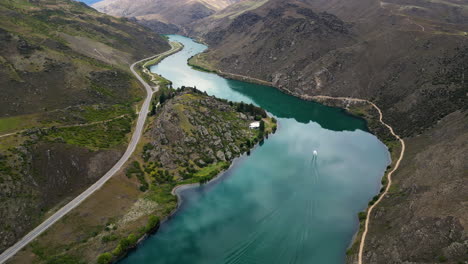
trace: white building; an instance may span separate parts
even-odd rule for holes
[[[260,122],[259,121],[255,121],[255,122],[250,123],[249,128],[252,129],[259,129],[260,125]]]

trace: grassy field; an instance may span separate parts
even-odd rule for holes
[[[150,67],[156,64],[157,64],[165,58],[169,56],[174,53],[178,52],[179,51],[184,47],[183,44],[182,44],[178,42],[171,42],[171,44],[174,48],[175,47],[174,51],[164,56],[160,56],[156,58],[145,62],[142,66],[142,67],[146,67],[149,70]]]
[[[219,162],[214,164],[213,164],[203,168],[193,175],[196,177],[205,177],[213,174],[217,174],[224,169],[230,164],[226,162]]]
[[[124,145],[127,141],[127,134],[131,132],[132,126],[132,120],[126,116],[122,118],[113,120],[106,123],[98,124],[90,126],[82,126],[59,128],[51,131],[44,137],[50,141],[62,141],[68,144],[82,146],[93,150],[113,148],[120,145]]]
[[[33,127],[41,125],[40,124],[38,118],[39,115],[35,114],[30,114],[32,115],[23,115],[11,117],[0,118],[0,135],[16,131]]]
[[[216,66],[209,62],[208,63],[207,54],[203,53],[201,53],[191,57],[188,61],[188,65],[197,70],[208,72],[216,72]]]

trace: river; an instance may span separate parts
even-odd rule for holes
[[[345,252],[358,228],[357,213],[365,209],[369,200],[379,192],[381,179],[390,160],[387,148],[373,135],[368,132],[364,121],[346,114],[341,110],[302,100],[282,93],[275,88],[225,79],[215,74],[197,71],[187,66],[187,58],[204,51],[207,47],[188,38],[176,35],[169,35],[170,40],[183,43],[185,48],[152,67],[151,71],[159,74],[172,81],[174,87],[193,86],[212,95],[234,101],[242,101],[260,106],[278,119],[278,131],[253,151],[251,155],[239,158],[224,175],[212,183],[180,192],[183,202],[178,212],[162,225],[157,234],[153,235],[121,262],[125,264],[147,264],[152,263],[177,264],[292,263],[343,264],[345,259]],[[314,149],[319,154],[313,157]]]

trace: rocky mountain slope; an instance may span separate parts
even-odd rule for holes
[[[135,23],[102,14],[79,2],[64,0],[9,0],[0,2],[0,90],[2,94],[0,103],[0,253],[40,222],[47,213],[80,192],[99,178],[117,161],[125,147],[135,114],[134,105],[143,95],[143,90],[128,70],[129,62],[169,49],[169,45],[164,39]]]
[[[466,165],[460,161],[460,154],[468,150],[463,141],[467,134],[466,126],[468,79],[468,27],[465,22],[467,6],[465,2],[453,1],[444,2],[420,1],[410,4],[403,1],[308,1],[287,1],[271,0],[258,8],[245,12],[231,19],[212,23],[209,31],[201,30],[204,24],[193,23],[191,34],[202,39],[211,46],[209,50],[190,62],[224,72],[250,76],[270,82],[281,90],[306,99],[314,95],[348,96],[372,100],[383,110],[385,121],[407,140],[407,153],[402,167],[394,176],[396,183],[382,206],[371,217],[373,222],[365,252],[366,263],[432,263],[443,259],[452,264],[467,259],[467,253],[459,248],[467,243],[465,203],[463,194],[467,192]],[[352,262],[356,259],[351,255],[348,262]],[[198,23],[207,23],[208,18]]]
[[[212,15],[193,22],[185,27],[185,31],[188,35],[197,36],[204,34],[211,31],[217,27],[230,24],[232,20],[245,13],[246,12],[257,9],[269,1],[267,0],[243,0],[228,6],[225,8],[218,11]]]
[[[137,1],[127,0],[104,0],[92,5],[96,9],[107,14],[120,17],[130,17],[135,18],[140,23],[149,27],[159,33],[172,33],[183,32],[185,25],[209,16],[240,0],[177,0],[173,1],[165,0],[141,0]]]
[[[185,88],[177,91],[165,90],[155,97],[155,103],[162,103],[149,118],[142,142],[123,171],[115,175],[106,185],[55,225],[44,235],[12,259],[12,263],[97,263],[107,263],[124,255],[147,233],[155,232],[159,225],[159,219],[163,219],[173,212],[177,205],[177,197],[170,193],[177,186],[193,183],[205,183],[227,168],[234,158],[248,151],[274,129],[273,119],[267,117],[264,110],[252,106],[218,99],[191,88]],[[265,131],[248,129],[250,123],[259,117],[265,122]]]
[[[258,9],[245,13],[233,20],[230,24],[221,26],[201,36],[212,48],[205,56],[214,65],[222,71],[248,75],[271,82],[276,86],[299,96],[319,94],[357,96],[373,99],[382,107],[391,111],[389,118],[402,121],[395,125],[400,127],[400,134],[407,136],[417,132],[416,127],[425,127],[431,125],[441,117],[463,106],[465,97],[461,86],[465,82],[463,72],[467,57],[467,45],[465,35],[453,28],[446,29],[453,31],[442,34],[417,30],[404,19],[390,14],[385,8],[366,19],[376,22],[361,25],[353,21],[348,22],[330,13],[318,12],[307,4],[296,2],[270,1]],[[392,107],[397,103],[401,103],[398,109]]]

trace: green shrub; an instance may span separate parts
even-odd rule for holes
[[[442,255],[437,258],[439,262],[446,262],[448,259],[444,256]]]
[[[105,253],[104,253],[100,255],[99,256],[97,260],[97,263],[100,264],[107,264],[111,262],[112,258],[113,258],[111,253],[107,252]]]
[[[265,130],[265,122],[262,120],[261,119],[259,129],[261,133],[262,131],[262,134]]]
[[[57,256],[49,257],[45,263],[48,264],[81,264],[85,263],[81,261],[76,257],[65,254],[62,255]]]
[[[158,225],[159,225],[160,220],[157,216],[153,215],[152,215],[148,217],[148,222],[145,228],[145,233],[148,232],[154,228]]]
[[[114,241],[118,239],[118,236],[115,234],[108,234],[110,235],[106,235],[101,238],[101,241],[104,243],[111,242],[109,241]]]
[[[121,246],[120,247],[120,243],[112,252],[112,255],[116,256],[120,256],[123,252],[123,250]]]
[[[359,221],[362,221],[366,219],[367,215],[367,213],[365,212],[359,212],[358,215]]]
[[[112,252],[113,255],[115,256],[119,256],[126,250],[131,247],[135,245],[138,239],[134,234],[130,234],[129,236],[120,240],[118,245]]]

